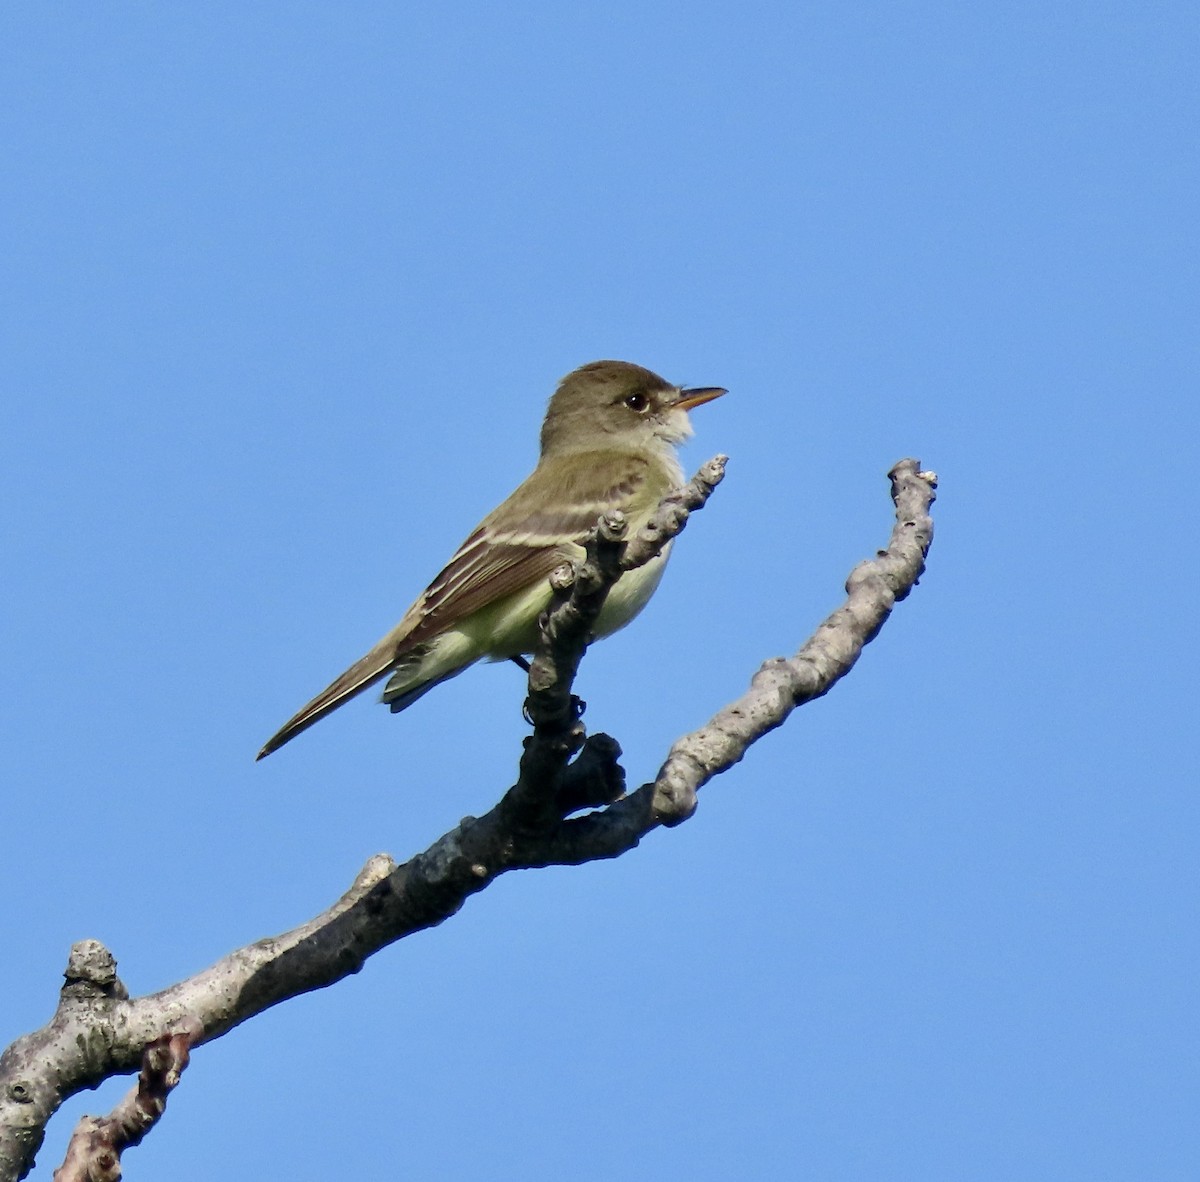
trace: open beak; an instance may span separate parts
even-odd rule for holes
[[[685,388],[680,390],[677,397],[672,403],[673,408],[688,410],[716,399],[728,392],[725,388],[713,387],[704,387],[702,388]]]

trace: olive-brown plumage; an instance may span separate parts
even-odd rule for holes
[[[681,389],[641,366],[619,361],[597,361],[577,369],[562,380],[551,398],[541,432],[541,456],[533,473],[475,528],[396,626],[365,655],[279,729],[258,753],[259,760],[366,688],[388,676],[382,699],[395,711],[402,710],[433,687],[481,659],[501,660],[533,651],[538,617],[550,601],[549,575],[559,564],[582,556],[580,543],[605,511],[620,509],[636,530],[682,476],[674,447],[691,433],[686,410],[726,393],[720,388]],[[607,635],[628,623],[654,592],[667,557],[666,550],[658,559],[624,576],[611,591],[598,622],[597,635]]]

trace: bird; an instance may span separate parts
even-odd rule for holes
[[[538,619],[553,597],[548,575],[559,566],[584,556],[581,543],[606,511],[620,510],[627,516],[630,536],[646,522],[664,495],[684,481],[675,447],[693,434],[687,411],[726,394],[724,387],[677,387],[650,370],[629,362],[602,359],[582,366],[562,378],[550,399],[540,433],[540,458],[534,471],[492,512],[479,523],[394,628],[355,663],[286,722],[260,749],[259,761],[358,694],[387,676],[382,699],[394,713],[405,709],[434,687],[480,660],[517,660],[534,651]],[[641,611],[659,584],[670,547],[646,565],[624,574],[610,591],[594,628],[597,639],[624,627]]]

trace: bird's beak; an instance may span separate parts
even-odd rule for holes
[[[672,402],[672,408],[686,410],[714,400],[727,393],[726,388],[712,387],[686,388],[679,390],[678,395]]]

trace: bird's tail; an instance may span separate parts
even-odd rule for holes
[[[470,666],[468,662],[438,676],[421,679],[419,668],[414,672],[401,666],[386,684],[381,700],[394,714],[403,711],[436,686],[456,676]]]
[[[392,668],[396,660],[396,641],[389,636],[358,661],[297,713],[274,735],[269,739],[258,754],[255,760],[260,760],[282,746],[295,736],[380,679]]]

